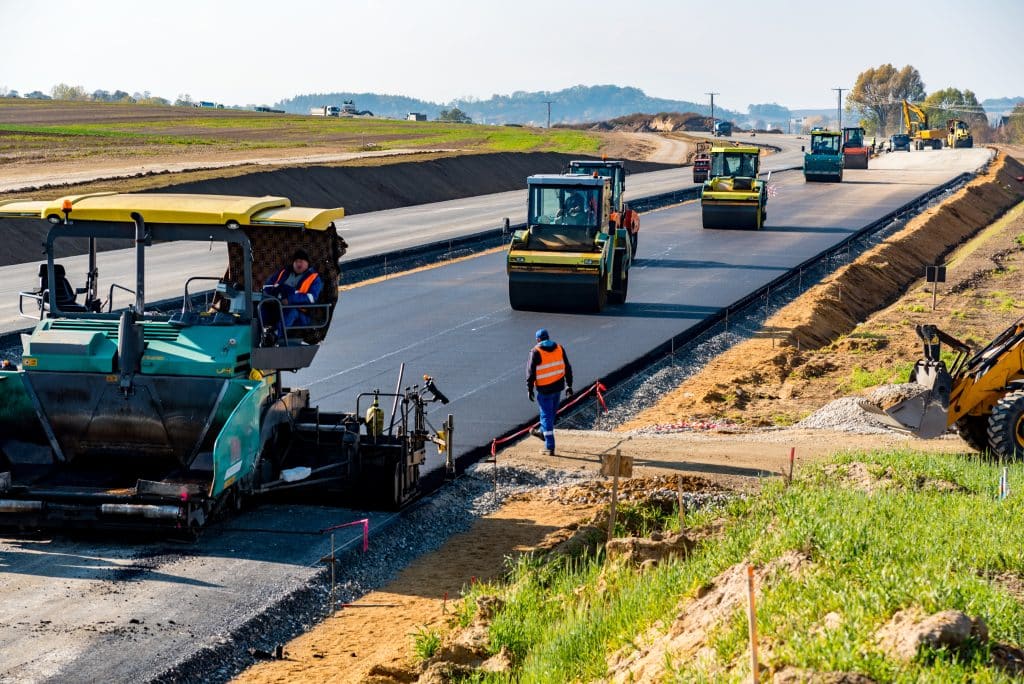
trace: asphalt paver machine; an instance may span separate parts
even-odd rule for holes
[[[356,503],[370,507],[397,508],[417,497],[428,442],[448,450],[452,431],[451,415],[439,431],[429,427],[425,408],[430,401],[447,401],[430,380],[397,395],[361,394],[354,413],[328,412],[310,404],[309,390],[284,387],[282,373],[310,366],[330,325],[338,295],[338,260],[346,247],[335,228],[344,210],[293,207],[287,198],[107,193],[64,197],[55,201],[0,201],[0,220],[33,218],[50,223],[40,289],[22,294],[37,302],[39,321],[24,339],[20,366],[0,371],[0,525],[27,528],[105,527],[155,529],[191,537],[218,512],[237,508],[247,498],[279,492],[316,492],[329,503]],[[175,242],[226,243],[228,260],[226,273],[183,278],[181,306],[159,307],[145,299],[145,264],[152,246]],[[308,252],[325,284],[319,300],[302,306],[302,325],[284,325],[290,305],[261,294],[261,285],[300,247]],[[106,300],[100,294],[97,243],[108,238],[135,245],[135,281],[111,283]],[[86,287],[73,289],[55,255],[72,239],[88,243]],[[397,408],[387,429],[379,418],[379,401],[393,399]],[[208,304],[197,303],[195,291],[203,281],[214,288]],[[276,320],[281,335],[264,335]],[[128,305],[114,307],[115,291]]]

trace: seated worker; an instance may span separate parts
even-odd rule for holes
[[[739,170],[737,175],[741,177],[753,177],[754,173],[753,160],[748,156],[745,155],[741,158]]]
[[[573,225],[582,226],[588,223],[584,200],[581,194],[577,192],[571,194],[566,201],[564,209],[559,211],[555,217],[557,222],[564,225]]]
[[[309,304],[316,303],[322,290],[323,282],[316,270],[311,267],[309,254],[303,249],[298,249],[293,253],[291,265],[284,267],[265,281],[263,288],[263,296],[278,298],[283,306]],[[297,326],[308,326],[312,323],[307,309],[297,308],[284,308],[283,313],[283,324],[285,328]],[[264,306],[262,310],[266,327],[276,324],[278,336],[282,336],[283,332],[280,322],[276,321],[276,307]],[[272,316],[275,320],[267,320]]]

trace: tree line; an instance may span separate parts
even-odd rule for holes
[[[904,100],[914,104],[926,112],[928,128],[944,128],[948,119],[960,119],[967,123],[978,142],[997,140],[1008,142],[1024,142],[1024,102],[1017,104],[1005,123],[1001,120],[994,129],[990,126],[986,111],[973,91],[950,86],[926,93],[925,85],[918,70],[909,64],[899,69],[888,63],[861,71],[846,100],[846,112],[860,116],[860,123],[870,135],[887,136],[900,132],[907,132],[902,110]]]

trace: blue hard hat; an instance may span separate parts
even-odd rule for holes
[[[537,330],[535,336],[537,340],[541,341],[548,340],[549,336],[548,331],[544,328],[540,328],[542,329]]]

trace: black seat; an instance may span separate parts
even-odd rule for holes
[[[64,266],[60,264],[54,264],[55,285],[54,286],[58,308],[63,311],[74,312],[83,312],[87,310],[85,306],[78,303],[76,291],[67,279]],[[41,294],[49,288],[47,263],[39,265],[39,276],[40,280],[39,293]],[[44,307],[50,305],[48,300],[43,303]]]

